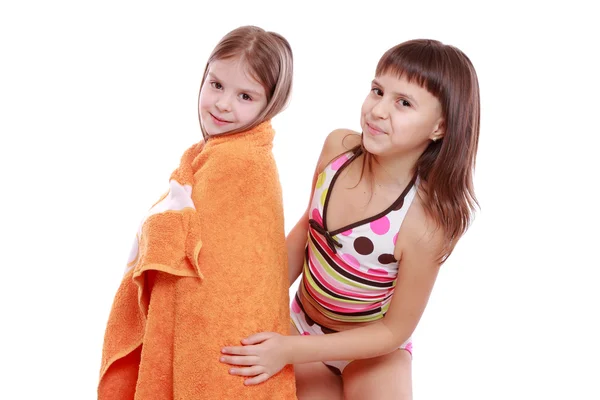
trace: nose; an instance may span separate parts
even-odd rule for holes
[[[387,106],[384,101],[379,101],[372,107],[371,112],[371,114],[376,118],[380,119],[384,119],[388,116],[388,111]]]
[[[223,95],[218,98],[215,104],[216,108],[221,112],[227,112],[231,111],[231,102],[228,95]]]

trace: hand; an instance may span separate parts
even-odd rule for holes
[[[221,362],[234,365],[235,366],[228,371],[233,375],[253,377],[244,381],[244,385],[255,385],[263,382],[276,374],[284,367],[288,364],[288,353],[286,337],[277,333],[269,332],[262,332],[241,340],[244,346],[226,347],[222,349],[223,356],[220,359]]]

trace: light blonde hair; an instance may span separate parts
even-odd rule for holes
[[[288,104],[292,88],[293,66],[293,56],[291,47],[286,39],[278,33],[268,32],[261,28],[254,26],[242,26],[231,31],[221,39],[212,52],[207,62],[200,87],[200,92],[206,80],[211,63],[218,60],[237,59],[246,64],[252,77],[263,86],[267,99],[267,105],[251,123],[226,133],[231,134],[251,129],[263,122],[272,118],[283,110]],[[200,126],[205,140],[208,136],[202,125],[199,113]],[[200,102],[200,94],[197,101]]]

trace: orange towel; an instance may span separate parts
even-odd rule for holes
[[[246,388],[243,384],[244,378],[228,375],[228,366],[218,361],[221,347],[239,343],[242,338],[263,330],[289,334],[289,297],[281,188],[272,151],[274,132],[269,120],[244,133],[211,137],[207,142],[194,145],[184,153],[179,167],[171,176],[169,192],[150,210],[136,237],[126,273],[115,297],[106,330],[98,392],[99,399],[186,399],[296,399],[293,369],[289,366],[263,384]]]

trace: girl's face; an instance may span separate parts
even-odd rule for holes
[[[251,77],[245,64],[236,59],[229,59],[225,60],[217,60],[210,63],[208,73],[200,92],[199,111],[202,124],[208,135],[217,135],[237,129],[252,122],[267,105],[267,99],[265,91],[262,85]]]
[[[397,155],[414,151],[424,151],[430,140],[440,138],[444,135],[442,109],[439,100],[425,89],[416,84],[389,74],[384,74],[375,78],[372,83],[371,91],[363,103],[361,114],[361,125],[363,132],[364,146],[370,153],[381,156]]]

